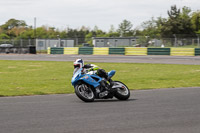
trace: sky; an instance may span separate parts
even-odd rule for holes
[[[75,29],[81,28],[83,26],[89,27],[92,29],[96,26],[105,31],[109,31],[112,24],[117,30],[119,24],[125,19],[129,21],[133,24],[133,28],[139,27],[144,21],[149,21],[152,17],[156,18],[161,16],[165,18],[168,16],[167,12],[172,5],[177,5],[178,8],[181,8],[185,6],[190,7],[194,11],[200,10],[200,0],[139,0],[0,0],[0,25],[5,24],[9,19],[13,18],[19,20],[23,20],[30,26],[34,26],[34,18],[36,18],[36,26],[39,27],[44,25],[59,28],[57,29],[63,30],[67,28],[67,27]]]

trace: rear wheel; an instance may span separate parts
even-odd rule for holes
[[[91,88],[91,87],[86,84],[82,83],[75,86],[75,93],[79,98],[85,102],[93,102],[95,97],[94,94],[94,93]]]
[[[114,81],[114,86],[112,87],[116,89],[115,95],[114,95],[117,99],[122,100],[127,100],[130,96],[130,92],[127,86],[123,83],[119,81]]]

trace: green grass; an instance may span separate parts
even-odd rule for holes
[[[71,80],[73,69],[73,63],[69,62],[31,61],[4,61],[0,60],[0,96],[8,96],[31,95],[58,94],[68,93],[72,93],[75,91],[71,85]],[[123,82],[131,89],[149,89],[164,88],[187,87],[195,87],[200,86],[200,81],[199,83],[200,75],[200,65],[179,65],[157,64],[145,64],[123,63],[94,63],[108,71],[115,69],[117,72],[113,79],[114,80],[118,80]]]

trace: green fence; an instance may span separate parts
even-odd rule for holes
[[[200,56],[200,48],[195,48],[195,56]]]
[[[170,48],[148,48],[147,53],[149,55],[170,55]]]
[[[124,55],[125,53],[125,48],[109,48],[109,54],[112,55],[112,54],[117,55]]]

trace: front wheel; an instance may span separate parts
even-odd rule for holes
[[[79,98],[85,102],[93,102],[95,97],[94,94],[94,93],[91,88],[91,87],[86,84],[82,83],[75,86],[75,93]]]
[[[127,86],[123,83],[119,81],[114,81],[114,84],[112,88],[116,89],[115,95],[114,95],[117,99],[122,100],[127,100],[130,96],[130,91]]]

